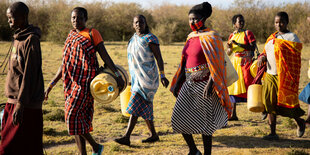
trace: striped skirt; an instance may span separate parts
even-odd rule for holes
[[[175,132],[187,134],[197,134],[212,135],[216,129],[219,129],[227,125],[227,114],[221,104],[220,100],[215,91],[214,90],[209,98],[203,98],[203,92],[204,88],[208,81],[192,82],[188,80],[182,85],[182,87],[177,98],[175,106],[173,110],[172,119],[172,127]]]

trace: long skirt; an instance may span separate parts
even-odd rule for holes
[[[197,134],[212,135],[216,130],[221,128],[227,125],[227,121],[228,119],[227,114],[220,102],[220,98],[219,98],[214,90],[210,96],[211,97],[205,98],[203,96],[203,92],[204,88],[208,81],[192,82],[188,80],[183,84],[178,96],[175,106],[173,110],[172,119],[172,127],[175,132],[187,134]]]
[[[262,93],[264,94],[262,100],[263,98],[263,103],[265,106],[267,112],[273,114],[284,116],[284,117],[297,118],[304,115],[306,113],[299,107],[294,108],[290,108],[282,107],[277,105],[278,101],[278,76],[276,75],[272,75],[267,73],[264,79],[264,85],[263,83]]]
[[[153,103],[144,99],[138,92],[133,92],[130,98],[127,109],[126,110],[128,113],[134,116],[140,116],[144,119],[147,120],[153,120]]]
[[[15,155],[43,155],[43,145],[42,141],[43,131],[43,118],[42,109],[34,109],[24,108],[23,117],[22,123],[17,125],[13,125],[13,119],[12,115],[14,111],[16,105],[14,104],[7,103],[4,110],[2,126],[1,137],[0,154]]]

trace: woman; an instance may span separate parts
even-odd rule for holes
[[[159,81],[158,70],[155,62],[155,58],[160,71],[160,80],[164,87],[168,86],[169,82],[166,78],[164,72],[164,65],[159,46],[158,38],[150,32],[147,24],[146,19],[143,15],[138,15],[133,18],[133,27],[136,32],[129,41],[127,50],[128,54],[128,58],[129,70],[131,77],[131,96],[126,111],[131,114],[126,132],[124,136],[120,138],[115,139],[115,142],[124,145],[130,146],[130,136],[137,122],[138,117],[141,116],[146,122],[147,126],[151,133],[151,136],[141,142],[154,142],[160,140],[155,130],[153,120],[153,99],[159,85]]]
[[[65,118],[70,136],[74,135],[78,147],[81,154],[86,155],[86,148],[85,139],[92,146],[93,154],[101,154],[103,150],[103,146],[97,143],[92,137],[90,133],[93,129],[92,126],[92,122],[94,110],[93,103],[94,105],[94,100],[90,92],[90,82],[95,77],[99,67],[97,62],[96,51],[98,52],[104,62],[117,76],[117,83],[121,90],[124,85],[124,82],[120,75],[117,71],[113,62],[107,52],[103,43],[102,37],[98,31],[94,29],[90,29],[86,28],[86,22],[88,18],[87,11],[85,8],[77,7],[72,10],[71,17],[71,21],[73,28],[70,32],[66,40],[63,52],[63,61],[51,83],[45,92],[45,97],[47,101],[48,95],[52,88],[62,76],[64,82],[65,104]]]
[[[258,59],[258,67],[262,66],[266,62],[267,67],[267,71],[266,75],[264,79],[263,90],[263,103],[268,114],[269,123],[271,132],[269,135],[263,137],[263,139],[268,140],[278,140],[279,138],[276,132],[276,116],[279,115],[286,117],[294,118],[297,124],[297,136],[302,137],[305,131],[305,121],[300,118],[305,112],[300,108],[298,98],[298,91],[300,74],[301,62],[301,53],[302,45],[296,34],[291,32],[286,28],[289,22],[289,18],[287,12],[279,12],[275,17],[275,23],[276,32],[270,35],[266,42],[263,52]]]
[[[219,129],[227,125],[227,120],[230,116],[232,107],[230,102],[226,84],[226,71],[225,67],[223,42],[217,33],[213,30],[209,28],[206,28],[204,24],[206,20],[212,14],[212,6],[207,2],[194,6],[189,12],[189,24],[193,32],[189,34],[184,48],[182,54],[181,63],[176,74],[173,79],[171,89],[172,93],[177,97],[175,106],[173,110],[172,119],[172,127],[175,132],[182,134],[190,150],[189,154],[201,154],[197,148],[193,139],[192,134],[202,134],[205,154],[211,154],[212,142],[212,135],[216,129]]]
[[[255,51],[256,43],[255,37],[251,31],[243,29],[245,21],[241,14],[233,15],[232,22],[233,26],[235,30],[229,37],[227,44],[227,54],[229,55],[233,54],[231,61],[239,76],[239,79],[230,86],[229,85],[228,90],[230,97],[230,99],[233,104],[233,110],[232,117],[228,120],[238,120],[236,112],[236,106],[238,102],[247,102],[247,90],[248,86],[252,83],[253,79],[252,75],[250,73],[250,68],[252,61],[253,51]]]

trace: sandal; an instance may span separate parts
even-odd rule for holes
[[[148,138],[144,140],[142,140],[142,143],[150,143],[154,142],[159,141],[159,139],[158,135],[154,136]]]
[[[300,126],[297,127],[297,135],[298,137],[302,137],[304,135],[306,126],[305,122],[302,118],[303,122],[300,128]]]
[[[96,153],[93,152],[92,155],[101,155],[104,149],[104,146],[99,144],[98,152]]]
[[[125,145],[130,146],[130,139],[126,137],[122,137],[120,138],[114,139],[114,141],[122,145]]]

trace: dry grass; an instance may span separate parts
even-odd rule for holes
[[[147,144],[141,143],[141,139],[146,138],[149,133],[145,123],[140,117],[132,135],[132,147],[121,146],[113,142],[113,138],[121,136],[125,131],[128,122],[121,115],[119,98],[109,104],[103,104],[95,103],[95,111],[93,123],[94,129],[92,133],[93,137],[105,146],[104,154],[188,154],[188,149],[181,135],[173,132],[170,121],[173,108],[175,103],[175,99],[169,91],[162,86],[160,86],[154,100],[154,112],[156,129],[160,136],[160,142],[152,144]],[[240,121],[230,122],[227,128],[222,129],[215,132],[213,140],[213,154],[225,155],[236,154],[242,154],[246,155],[251,154],[310,154],[310,132],[308,128],[303,138],[296,138],[296,129],[295,122],[290,119],[279,116],[277,130],[281,140],[275,142],[265,141],[261,137],[269,133],[269,127],[266,120],[262,122],[260,113],[253,113],[248,111],[245,104],[238,104],[237,111]],[[53,154],[77,154],[78,150],[74,142],[74,138],[67,134],[65,123],[59,117],[59,111],[64,109],[63,91],[61,82],[59,82],[50,94],[48,102],[44,102],[44,146],[48,155]],[[42,42],[43,64],[43,68],[45,83],[46,86],[56,72],[62,60],[62,45],[46,42]],[[165,70],[167,78],[171,79],[177,68],[180,58],[180,53],[183,47],[183,43],[177,43],[165,46],[161,46],[162,55],[165,62]],[[128,69],[126,53],[126,42],[107,42],[106,47],[108,51],[115,63],[123,66]],[[305,46],[303,50],[302,59],[302,69],[300,87],[300,91],[309,81],[306,76],[308,65],[310,46]],[[0,102],[5,102],[4,89],[5,75],[0,75]],[[0,63],[4,58],[5,54],[9,46],[8,42],[0,42]],[[203,152],[202,140],[200,135],[195,135],[195,139],[199,149]],[[307,104],[301,103],[302,109],[307,110]],[[87,144],[88,153],[91,154],[91,148]],[[264,44],[259,44],[261,50]],[[98,60],[101,64],[103,60]]]

